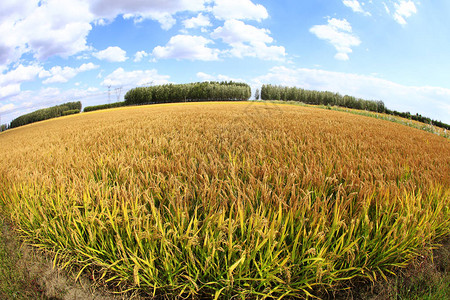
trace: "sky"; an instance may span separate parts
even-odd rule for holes
[[[42,108],[73,101],[80,101],[86,106],[122,101],[126,91],[134,87],[171,83],[232,80],[248,83],[254,91],[263,84],[276,84],[316,90],[326,90],[370,100],[382,100],[388,108],[404,112],[417,113],[450,124],[450,1],[446,0],[358,0],[89,0],[1,0],[0,6],[0,123],[7,123],[20,115]]]

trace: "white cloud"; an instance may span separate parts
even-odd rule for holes
[[[413,14],[417,13],[417,10],[415,5],[414,2],[410,1],[405,1],[403,0],[398,3],[394,3],[395,11],[395,12],[393,16],[396,22],[397,22],[402,25],[406,25],[407,24],[406,19],[407,18],[411,17]]]
[[[98,26],[110,23],[119,15],[130,18],[134,18],[136,22],[145,19],[157,20],[164,29],[170,29],[175,23],[174,14],[184,11],[205,11],[205,4],[210,0],[181,0],[153,1],[131,0],[127,1],[119,0],[48,0],[44,1],[32,0],[25,1],[3,0],[0,3],[0,60],[0,71],[4,70],[10,64],[18,61],[25,54],[31,54],[41,61],[53,56],[60,56],[66,58],[84,51],[91,50],[87,43],[86,39],[94,24]]]
[[[10,96],[19,94],[21,90],[21,88],[20,84],[16,83],[12,84],[9,84],[5,86],[0,87],[0,99],[2,99]]]
[[[169,30],[171,28],[176,24],[176,20],[170,13],[164,12],[148,12],[147,14],[137,13],[128,13],[123,15],[124,19],[133,19],[135,23],[139,23],[145,20],[146,19],[152,19],[157,21],[161,24],[161,28],[165,30]]]
[[[83,106],[106,103],[108,98],[107,91],[99,92],[98,88],[76,89],[62,90],[57,88],[50,87],[32,91],[23,91],[19,94],[12,97],[8,98],[9,103],[2,106],[0,106],[0,112],[2,112],[2,123],[8,123],[13,119],[19,116],[39,109],[56,105],[76,99],[82,101]]]
[[[351,32],[352,30],[352,28],[349,22],[345,19],[337,19],[333,18],[328,20],[328,25],[330,25],[330,27],[347,32]]]
[[[229,44],[233,44],[249,42],[256,42],[269,43],[273,42],[273,38],[269,36],[270,31],[266,29],[260,29],[255,27],[251,25],[248,25],[241,21],[235,20],[226,20],[223,27],[217,27],[212,34],[212,38],[221,38],[225,42]]]
[[[7,69],[7,65],[12,62],[17,60],[20,57],[18,51],[15,52],[17,53],[13,53],[13,49],[7,46],[3,45],[0,44],[0,72],[2,72]]]
[[[328,71],[317,69],[274,67],[266,74],[258,77],[253,80],[254,84],[260,85],[265,83],[278,84],[289,86],[295,86],[307,89],[337,92],[365,99],[380,100],[384,101],[388,108],[400,111],[408,111],[414,114],[419,113],[425,116],[448,123],[450,123],[450,105],[448,101],[450,98],[450,89],[435,87],[405,86],[388,80],[372,76]]]
[[[0,85],[3,85],[13,83],[18,83],[33,80],[39,73],[42,69],[42,67],[37,65],[33,65],[25,66],[21,64],[17,67],[17,68],[5,74],[0,74]]]
[[[17,68],[6,73],[0,74],[0,98],[3,98],[18,94],[20,91],[21,83],[34,80],[42,70],[42,66],[34,65],[25,66],[20,64]]]
[[[352,47],[360,45],[361,41],[359,39],[356,35],[352,34],[352,28],[349,22],[345,19],[337,19],[333,18],[328,20],[328,25],[316,25],[310,28],[310,32],[314,34],[319,38],[327,41],[334,46],[338,53],[335,56],[336,59],[341,60],[348,60],[349,58],[348,54],[352,52]]]
[[[48,70],[42,70],[39,74],[39,78],[43,78],[50,77],[43,81],[43,84],[58,83],[63,83],[67,82],[78,74],[80,73],[98,68],[99,66],[92,63],[86,63],[77,68],[66,67],[56,66],[47,71]]]
[[[370,12],[365,11],[362,7],[358,0],[343,0],[343,4],[348,7],[352,9],[354,12],[361,13],[367,16],[371,16]]]
[[[170,76],[166,75],[160,75],[156,69],[146,70],[125,71],[123,68],[118,68],[113,72],[105,77],[105,78],[101,84],[103,86],[113,86],[134,87],[142,85],[146,85],[150,83],[158,85],[161,84],[169,83]]]
[[[266,9],[263,5],[259,4],[255,4],[249,0],[216,0],[212,11],[215,17],[220,20],[229,20],[233,19],[250,20],[255,20],[260,21],[269,17],[268,13]]]
[[[134,60],[132,61],[136,62],[140,62],[143,58],[148,56],[149,54],[144,51],[139,51],[135,53]]]
[[[82,1],[68,0],[64,1],[54,0],[46,1],[18,1],[14,4],[10,1],[1,1],[0,10],[4,14],[0,27],[0,35],[2,38],[0,41],[0,48],[6,50],[7,56],[0,57],[0,63],[4,63],[8,64],[18,60],[25,53],[31,53],[38,59],[45,59],[51,56],[56,55],[67,57],[77,53],[88,49],[86,42],[86,38],[89,32],[92,28],[90,24],[93,17],[86,2]]]
[[[386,13],[390,15],[391,14],[390,10],[388,6],[385,2],[382,2],[385,9]]]
[[[205,27],[212,26],[208,16],[206,16],[201,13],[200,12],[197,16],[190,19],[184,20],[183,23],[184,27],[188,29],[201,27]]]
[[[90,92],[95,92],[99,91],[99,89],[95,87],[89,87],[87,90],[87,92],[92,93]]]
[[[120,47],[114,46],[113,47],[109,47],[104,50],[94,53],[93,52],[93,56],[101,60],[105,60],[111,62],[122,62],[126,61],[129,57],[126,57],[126,51],[122,50]]]
[[[197,77],[203,81],[214,81],[215,79],[216,78],[212,75],[202,72],[198,72],[196,75]]]
[[[233,78],[226,75],[221,74],[217,75],[213,75],[202,72],[198,72],[196,75],[200,80],[205,81],[228,81],[241,82],[245,82],[243,79],[239,78]]]
[[[218,60],[219,50],[210,48],[207,45],[214,42],[201,36],[183,35],[177,35],[172,37],[166,45],[167,46],[158,46],[154,48],[152,54],[157,59],[166,59],[170,58],[181,59],[198,60],[209,61]]]
[[[335,59],[343,61],[345,61],[349,60],[349,57],[347,53],[341,52],[337,52],[339,53],[336,53],[334,57],[335,57]]]
[[[92,63],[86,63],[84,64],[83,64],[77,69],[81,72],[89,71],[95,69],[97,69],[99,66]]]
[[[266,45],[273,42],[273,38],[269,35],[270,31],[267,29],[260,29],[238,20],[226,20],[223,27],[217,27],[211,35],[212,38],[221,40],[231,46],[231,48],[228,52],[233,56],[241,58],[246,56],[259,58],[266,60],[282,60],[286,55],[284,47],[280,46],[270,46]]]
[[[0,113],[2,113],[10,111],[14,109],[15,108],[17,107],[14,104],[10,103],[8,104],[7,104],[0,106]]]
[[[122,14],[127,18],[134,18],[137,23],[145,19],[152,19],[160,22],[162,28],[166,30],[170,29],[177,21],[172,17],[175,13],[183,11],[201,11],[205,8],[204,4],[209,0],[170,0],[164,1],[160,0],[156,1],[130,0],[128,1],[116,0],[95,0],[90,2],[92,12],[99,17],[109,19],[113,19],[120,14]]]
[[[24,14],[28,14],[34,9],[35,3],[33,3],[38,1],[25,1],[7,0],[3,0],[0,4],[0,19],[4,20],[6,18],[15,18]]]

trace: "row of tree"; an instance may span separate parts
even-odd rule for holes
[[[85,112],[127,105],[134,105],[150,103],[190,102],[191,101],[213,101],[248,100],[251,96],[251,89],[248,84],[230,81],[216,82],[202,82],[183,84],[169,84],[145,87],[139,87],[129,90],[124,97],[125,101],[116,103],[85,107]],[[48,119],[70,114],[81,112],[81,102],[69,102],[60,105],[38,110],[15,119],[7,126],[2,126],[0,130],[4,130]]]
[[[187,102],[196,101],[230,101],[248,100],[251,95],[251,89],[248,84],[230,81],[218,82],[202,82],[183,84],[169,84],[145,87],[139,87],[129,90],[124,97],[125,101],[116,103],[85,107],[84,112],[129,105],[135,105],[153,103]],[[338,106],[356,109],[390,114],[436,126],[450,130],[450,125],[423,116],[419,114],[412,115],[408,112],[401,112],[387,109],[382,101],[365,100],[347,95],[343,96],[338,93],[326,91],[321,91],[307,90],[295,87],[289,87],[266,84],[261,87],[261,93],[258,88],[255,95],[255,99],[270,100],[299,101],[308,104]],[[70,102],[48,108],[42,109],[36,111],[19,117],[13,120],[9,125],[1,125],[0,131],[48,119],[70,114],[79,113],[81,110],[81,102]]]
[[[335,93],[327,91],[306,90],[301,88],[280,86],[274,85],[266,84],[261,87],[261,100],[273,100],[296,101],[302,102],[307,104],[340,106],[349,108],[379,112],[385,112],[386,108],[383,101],[378,101],[366,100],[347,95],[343,96],[338,93]]]
[[[400,112],[393,110],[386,109],[386,113],[392,115],[397,116],[408,119],[417,121],[423,123],[432,125],[443,128],[449,130],[450,130],[450,125],[442,122],[440,121],[434,120],[430,118],[420,115],[422,114],[415,113],[417,114],[412,114],[409,112]]]
[[[92,106],[88,106],[83,109],[83,112],[87,112],[99,110],[106,109],[114,108],[118,107],[125,106],[125,102],[114,102],[116,103],[104,104]]]
[[[202,82],[183,84],[169,84],[145,87],[139,87],[129,90],[124,97],[126,105],[132,105],[148,103],[164,103],[179,102],[202,101],[231,101],[248,100],[251,96],[251,89],[248,84],[235,82],[231,81],[217,82],[210,81],[212,82]]]
[[[60,116],[77,113],[81,111],[82,106],[80,101],[76,102],[70,102],[55,106],[38,110],[28,114],[23,115],[11,121],[9,128],[13,128],[40,121],[58,117]]]
[[[347,95],[343,96],[338,93],[323,91],[307,90],[295,87],[290,87],[266,84],[262,86],[260,95],[262,100],[273,100],[296,101],[308,104],[321,105],[327,105],[345,107],[355,109],[384,113],[408,119],[417,121],[450,130],[450,125],[447,124],[440,121],[430,119],[419,114],[412,115],[408,112],[400,112],[387,109],[383,101],[366,100]],[[255,98],[259,99],[259,91],[256,92]]]

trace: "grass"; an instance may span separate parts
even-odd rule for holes
[[[350,283],[347,290],[332,294],[324,294],[322,299],[358,299],[379,300],[384,299],[395,300],[406,299],[410,300],[441,299],[448,299],[450,295],[450,254],[450,239],[448,237],[440,241],[441,246],[420,255],[415,259],[405,268],[399,269],[395,271],[395,275],[391,275],[385,280],[373,283],[362,281],[355,281]]]
[[[0,167],[0,206],[19,228],[21,236],[29,243],[54,253],[58,264],[114,286],[121,291],[133,290],[149,295],[169,297],[255,298],[310,297],[328,291],[339,291],[353,280],[386,281],[392,273],[408,264],[450,232],[450,145],[442,137],[384,121],[332,111],[286,105],[246,103],[202,103],[123,108],[74,116],[32,125],[3,133],[0,137],[4,162]]]
[[[10,224],[7,223],[3,217],[0,217],[0,227],[1,231],[0,238],[0,299],[48,299],[44,295],[42,289],[35,278],[29,275],[23,264],[22,258],[23,254],[18,241],[11,234]]]
[[[450,238],[448,237],[442,241],[443,245],[427,255],[421,257],[413,262],[410,268],[405,272],[401,278],[396,280],[395,288],[392,294],[398,299],[430,299],[450,299]]]
[[[42,251],[24,244],[18,237],[14,227],[5,217],[0,217],[0,299],[32,299],[53,300],[64,299],[69,300],[73,299],[120,300],[133,298],[133,294],[129,293],[119,297],[114,295],[112,290],[108,290],[85,277],[80,278],[77,283],[74,281],[75,275],[64,271],[57,267],[55,268],[49,257],[52,253]]]

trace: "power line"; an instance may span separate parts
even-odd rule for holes
[[[151,81],[149,81],[140,85],[141,87],[145,87],[152,86],[154,82],[153,80]]]
[[[84,95],[79,97],[82,98],[84,99],[85,98],[97,97],[96,96],[104,95],[109,92],[105,91],[102,91],[104,92],[100,92]]]
[[[115,88],[115,90],[117,98],[117,102],[121,101],[120,100],[120,98],[122,90],[123,87],[121,86],[122,87]]]

